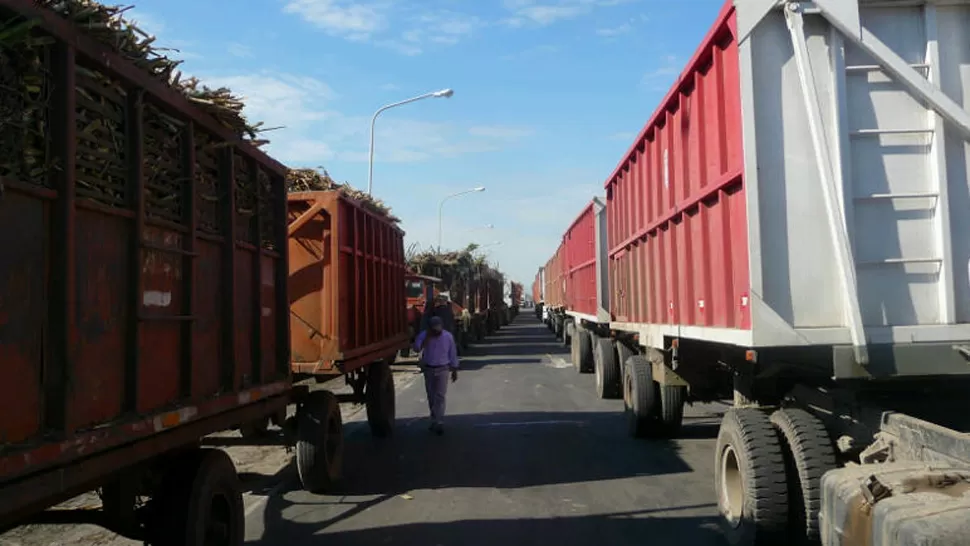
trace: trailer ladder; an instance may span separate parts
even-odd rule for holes
[[[858,293],[859,278],[877,283],[881,270],[888,266],[931,264],[936,266],[937,312],[933,323],[950,325],[955,319],[955,306],[952,250],[947,192],[945,121],[949,122],[970,141],[970,115],[940,89],[940,56],[938,43],[936,6],[931,3],[922,5],[925,45],[925,56],[922,63],[908,63],[860,23],[858,2],[839,0],[819,0],[815,2],[778,2],[783,6],[793,46],[826,204],[828,225],[836,251],[836,264],[841,274],[842,295],[856,359],[861,365],[868,362],[864,324]],[[905,178],[906,188],[899,188],[902,177],[893,179],[895,188],[884,191],[859,190],[852,179],[846,192],[849,158],[864,152],[869,141],[889,136],[923,140],[919,145],[926,148],[925,177]],[[908,126],[887,127],[877,121],[876,126],[850,128],[855,109],[849,107],[849,97],[858,96],[860,87],[868,85],[872,72],[884,73],[906,89],[925,109],[920,119],[911,119]],[[915,250],[900,247],[899,256],[857,260],[861,249],[853,250],[852,227],[855,214],[864,214],[871,225],[888,233],[916,228],[903,225],[897,218],[898,208],[907,207],[931,217],[932,244]],[[832,99],[831,132],[827,131],[805,32],[804,15],[819,15],[832,26],[829,39]],[[844,45],[846,41],[877,63],[847,65]]]

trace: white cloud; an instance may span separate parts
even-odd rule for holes
[[[265,72],[256,74],[212,76],[204,75],[199,78],[210,87],[228,87],[245,101],[244,113],[251,122],[262,121],[265,128],[274,128],[264,135],[271,141],[266,150],[283,162],[296,166],[315,166],[326,160],[337,159],[350,162],[366,162],[368,158],[368,135],[371,116],[340,112],[336,106],[337,94],[325,83],[309,77]],[[531,134],[531,129],[519,126],[487,125],[469,127],[453,122],[420,121],[394,116],[379,119],[376,128],[376,156],[384,163],[420,162],[436,158],[497,151],[515,143],[518,139]]]
[[[462,248],[470,243],[487,244],[498,240],[502,244],[488,247],[489,260],[500,268],[509,278],[529,285],[538,267],[546,262],[556,249],[563,233],[573,219],[594,196],[603,194],[600,177],[592,172],[545,172],[541,173],[520,173],[505,180],[506,187],[522,188],[512,192],[490,187],[483,193],[449,201],[443,216],[442,249]],[[437,215],[429,216],[419,209],[405,206],[395,209],[402,219],[406,232],[406,245],[417,243],[423,248],[434,247],[437,242]],[[441,195],[461,188],[441,188],[429,186],[424,190],[431,195]],[[505,212],[500,216],[482,216],[478,211],[493,210],[498,206]],[[464,180],[464,186],[472,187],[481,183],[488,188],[488,181]],[[479,229],[486,223],[493,223],[495,228],[487,230]],[[549,187],[556,187],[556,192],[547,192]]]
[[[165,21],[151,13],[140,10],[136,8],[134,8],[124,15],[125,19],[132,23],[141,30],[150,35],[157,35],[164,32],[166,29]]]
[[[308,22],[320,28],[330,34],[358,40],[365,39],[383,30],[388,24],[386,12],[387,4],[377,3],[365,4],[342,0],[291,0],[284,6],[284,12],[298,15]]]
[[[660,61],[659,66],[645,73],[642,77],[640,83],[641,87],[654,91],[666,91],[669,86],[673,83],[675,77],[679,75],[683,67],[682,62],[676,55],[665,55]]]
[[[600,28],[596,30],[596,34],[606,37],[613,37],[625,34],[631,31],[633,27],[631,23],[628,22],[617,26],[604,28]]]
[[[390,0],[371,0],[352,2],[348,0],[288,0],[283,12],[297,15],[331,35],[354,41],[367,41],[377,46],[387,48],[409,56],[421,54],[430,46],[447,46],[456,44],[485,23],[477,17],[446,10],[424,11],[416,15],[411,12],[416,8]]]
[[[610,7],[636,0],[505,0],[504,4],[507,10],[511,12],[511,16],[505,20],[506,24],[513,27],[519,27],[529,24],[540,26],[547,26],[563,20],[571,19],[588,14],[599,8]]]
[[[319,136],[314,129],[314,124],[338,116],[326,108],[337,96],[327,84],[309,77],[265,72],[256,74],[200,77],[201,81],[211,88],[226,87],[242,98],[245,104],[244,113],[251,122],[264,122],[263,128],[272,129],[263,135],[272,142],[266,149],[282,162],[318,162],[322,159],[331,159],[334,155],[330,143],[319,140]]]
[[[231,55],[242,58],[249,58],[253,56],[253,52],[251,47],[237,42],[232,42],[227,45],[227,50]]]

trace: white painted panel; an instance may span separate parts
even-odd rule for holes
[[[941,118],[885,72],[863,68],[879,63],[845,39],[844,61],[849,70],[843,74],[833,69],[832,28],[819,14],[804,15],[808,47],[827,135],[845,167],[843,211],[853,245],[860,308],[869,340],[901,340],[894,332],[904,332],[909,339],[967,339],[970,313],[970,148],[963,133],[948,127],[935,139],[932,131]],[[759,21],[740,45],[745,146],[749,217],[759,224],[750,229],[753,295],[762,301],[753,317],[755,344],[768,345],[815,339],[813,331],[845,329],[847,323],[820,181],[790,36],[783,13],[777,9]],[[939,53],[939,84],[946,95],[968,111],[970,100],[970,1],[936,6],[936,17],[928,17],[919,2],[895,3],[861,1],[860,20],[865,33],[876,37],[909,65],[926,64],[935,38]],[[910,131],[906,134],[855,134],[871,131]],[[844,94],[834,84],[842,77]],[[930,74],[928,67],[918,66],[919,73]],[[937,139],[942,141],[943,153],[937,153]],[[738,0],[736,4],[741,11],[748,2]],[[946,249],[946,240],[952,247],[952,260]],[[943,273],[952,268],[952,280]]]

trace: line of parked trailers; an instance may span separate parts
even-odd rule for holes
[[[15,169],[0,177],[0,528],[11,526],[40,511],[82,493],[97,489],[104,504],[96,522],[157,546],[242,545],[244,524],[241,484],[225,451],[200,447],[203,436],[239,428],[245,437],[266,435],[271,421],[283,429],[282,441],[295,447],[298,475],[307,490],[325,491],[341,478],[343,443],[340,402],[365,403],[369,427],[375,436],[391,435],[395,420],[395,393],[390,366],[399,351],[409,346],[403,231],[387,218],[336,191],[287,193],[285,167],[237,136],[166,83],[68,23],[65,18],[30,0],[0,0],[0,21],[27,21],[37,62],[4,66],[4,77],[27,78],[22,71],[44,68],[30,85],[50,93],[44,109],[22,111],[23,119],[39,122],[49,143],[36,163],[49,169]],[[310,385],[343,376],[353,393],[343,396]],[[115,126],[116,146],[98,148],[99,127]],[[0,86],[0,105],[20,104],[15,84]],[[20,124],[3,125],[18,142]]]
[[[595,373],[596,392],[603,398],[622,398],[630,435],[675,437],[682,428],[685,403],[732,400],[717,437],[714,472],[718,506],[732,545],[822,543],[828,545],[967,544],[970,539],[970,397],[970,214],[970,1],[890,2],[871,0],[818,0],[814,2],[728,1],[696,52],[605,184],[605,196],[594,198],[567,228],[555,253],[539,271],[532,288],[540,316],[570,350],[577,371]]]

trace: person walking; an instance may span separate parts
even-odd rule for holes
[[[443,420],[445,412],[448,381],[455,382],[458,377],[459,361],[457,355],[457,348],[452,334],[444,329],[442,317],[432,316],[428,321],[429,328],[420,332],[415,341],[414,346],[415,352],[420,352],[419,365],[424,376],[431,421],[428,429],[440,435],[444,433]]]

